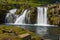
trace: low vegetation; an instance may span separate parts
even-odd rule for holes
[[[56,4],[54,7],[54,5],[51,7],[49,7],[48,12],[47,16],[48,14],[48,22],[49,24],[58,25],[60,21],[60,4]]]
[[[31,40],[39,40],[44,39],[40,37],[31,32],[27,30],[25,30],[22,28],[14,26],[0,26],[0,40],[23,40],[18,36],[22,34],[29,33],[31,36]]]

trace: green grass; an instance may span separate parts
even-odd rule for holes
[[[30,1],[26,0],[18,0],[20,1],[13,0],[15,1],[11,0],[5,0],[7,1],[2,1],[0,4],[4,4],[2,5],[6,4],[4,5],[9,4],[21,4],[19,5],[24,4],[25,4],[36,7],[36,6],[40,6],[42,4],[46,4],[46,1],[41,2],[41,0],[28,0]]]
[[[27,30],[25,30],[22,28],[14,26],[7,26],[3,25],[5,26],[1,25],[0,28],[0,40],[10,40],[8,39],[15,40],[23,40],[18,36],[22,34],[29,33],[31,36],[31,40],[39,40],[44,39],[40,37],[31,32]],[[16,33],[16,35],[12,35],[8,32]],[[6,32],[3,32],[4,31]]]

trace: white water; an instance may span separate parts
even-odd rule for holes
[[[15,13],[17,10],[18,9],[13,9],[8,12],[12,13],[15,14]]]
[[[28,20],[29,23],[29,20],[28,15],[30,11],[29,12],[26,8],[26,10],[22,12],[22,15],[17,15],[14,13],[18,10],[17,9],[13,9],[8,11],[10,12],[6,14],[5,21],[7,25],[7,23],[10,24],[17,24],[15,25],[19,24],[22,25],[20,24],[25,24],[25,16]]]
[[[16,19],[18,16],[19,15],[15,15],[15,13],[17,9],[13,9],[9,11],[10,12],[6,14],[5,21],[7,23],[14,23]]]
[[[37,14],[38,12],[37,19],[37,24],[35,25],[43,26],[45,27],[42,27],[44,28],[38,27],[36,29],[36,33],[40,35],[41,36],[45,36],[43,35],[47,34],[47,27],[44,26],[46,26],[48,26],[47,21],[47,9],[49,8],[43,7],[37,7]]]
[[[30,14],[30,10],[29,9],[26,15],[25,14],[26,19],[26,23],[29,24],[30,24],[30,17],[29,12]],[[26,25],[26,24],[25,23],[25,25]]]
[[[37,20],[37,24],[43,24],[44,23],[43,20],[44,20],[43,17],[43,7],[37,7],[37,13],[38,11]]]
[[[47,8],[45,7],[37,7],[37,14],[38,12],[37,19],[37,24],[40,25],[47,25]]]
[[[27,10],[25,10],[22,15],[17,18],[14,24],[25,24],[25,16],[27,12]]]
[[[44,9],[44,24],[47,24],[47,12],[48,8],[46,6]]]

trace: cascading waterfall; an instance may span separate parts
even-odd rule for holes
[[[44,23],[46,26],[47,22],[47,12],[48,8],[46,6],[44,9]]]
[[[29,16],[30,10],[28,10],[27,14],[25,16],[26,19],[25,20],[26,24],[30,24],[30,14]]]
[[[27,9],[26,9],[21,16],[19,16],[16,20],[14,24],[25,24],[25,16],[27,12]]]
[[[38,11],[37,20],[37,24],[43,24],[44,23],[44,19],[43,16],[44,18],[43,11],[43,7],[37,7],[37,13]]]
[[[30,11],[27,10],[27,9],[21,14],[23,15],[19,15],[21,16],[15,14],[15,13],[17,9],[13,9],[9,11],[9,14],[8,12],[6,16],[5,20],[6,18],[6,23],[10,23],[19,24],[25,24],[25,17],[29,20],[30,18],[29,19],[28,15]],[[46,25],[47,23],[47,8],[45,7],[37,7],[37,14],[38,12],[37,19],[37,24],[42,25]],[[18,16],[19,16],[19,17],[18,18]],[[29,22],[29,21],[28,21],[28,22]]]
[[[37,34],[43,35],[47,33],[47,27],[46,28],[45,26],[47,26],[47,10],[49,8],[43,7],[37,7],[37,14],[38,12],[37,18],[37,22],[36,27],[37,25],[36,30],[33,31],[36,31]],[[16,10],[14,11],[15,10],[11,10],[9,14],[8,12],[6,16],[6,20],[7,22],[5,23],[11,23],[16,24],[19,25],[17,24],[21,25],[22,23],[22,27],[25,23],[26,25],[24,26],[28,26],[27,25],[25,22],[25,16],[28,20],[28,25],[29,23],[30,17],[29,19],[28,15],[30,11],[27,10],[27,9],[21,14],[23,15],[19,15],[21,16],[15,14]],[[45,27],[43,27],[41,28],[40,26],[44,26]],[[34,25],[35,27],[35,24]],[[32,28],[31,27],[31,29],[32,29]],[[39,25],[39,26],[38,26],[38,25]]]
[[[5,21],[6,24],[21,24],[19,25],[24,24],[25,24],[25,17],[26,17],[28,21],[28,15],[30,11],[26,9],[26,10],[22,12],[22,15],[16,15],[15,13],[17,9],[13,9],[9,11],[10,12],[6,14]]]
[[[13,9],[9,11],[9,14],[8,12],[5,18],[5,22],[8,23],[14,23],[16,19],[18,16],[19,15],[15,15],[15,13],[17,9]]]
[[[19,16],[16,20],[14,24],[26,24],[26,22],[25,22],[25,17],[28,18],[28,15],[30,11],[26,9],[22,14],[22,15]],[[26,16],[27,16],[27,17]]]
[[[48,25],[47,22],[47,9],[49,8],[43,7],[37,7],[37,13],[38,11],[37,20],[37,24],[40,26],[42,26],[42,29],[41,27],[37,27],[36,31],[38,35],[39,33],[40,37],[42,35],[43,37],[46,33],[47,35],[47,27],[44,27]]]
[[[47,8],[45,7],[37,7],[37,13],[38,11],[37,20],[37,24],[44,25],[48,24],[47,23]]]

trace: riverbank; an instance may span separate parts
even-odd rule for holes
[[[25,30],[22,28],[15,26],[10,26],[0,25],[0,39],[2,40],[2,38],[6,39],[4,38],[8,39],[17,40],[22,40],[17,36],[19,35],[26,34],[24,33],[29,33],[31,36],[31,40],[41,40],[43,38],[36,36],[35,35],[35,34],[27,30]],[[3,36],[2,37],[2,35],[3,35]],[[14,38],[11,38],[12,37]]]

